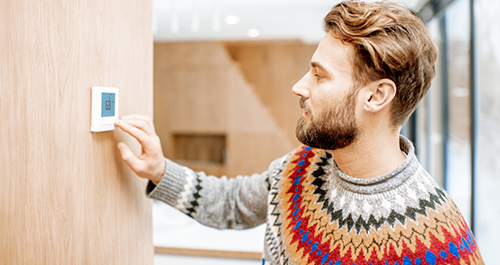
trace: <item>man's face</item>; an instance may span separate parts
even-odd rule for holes
[[[300,97],[300,105],[304,112],[297,125],[296,134],[299,141],[308,146],[330,150],[341,149],[354,142],[358,133],[355,115],[356,95],[352,80],[352,60],[350,56],[353,52],[352,47],[344,44],[327,33],[320,43],[311,61],[311,69],[293,88],[293,92]]]

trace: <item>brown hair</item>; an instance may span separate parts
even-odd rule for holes
[[[403,125],[416,108],[419,102],[427,92],[435,75],[435,63],[437,56],[437,49],[432,40],[423,21],[412,11],[403,5],[385,2],[367,3],[355,1],[347,1],[335,5],[324,20],[324,27],[326,32],[331,34],[336,38],[353,45],[355,52],[353,60],[355,78],[354,83],[358,88],[371,82],[385,78],[392,80],[397,85],[397,92],[391,106],[391,120],[394,126]]]

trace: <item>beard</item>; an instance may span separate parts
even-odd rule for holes
[[[313,116],[312,116],[302,97],[300,100],[300,104],[301,108],[306,110],[310,117],[309,125],[303,116],[299,120],[296,127],[296,138],[302,143],[308,146],[321,149],[332,150],[341,149],[353,143],[356,139],[359,129],[358,129],[354,115],[355,99],[356,92],[350,92],[341,103]]]

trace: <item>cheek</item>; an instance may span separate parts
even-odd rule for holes
[[[316,102],[313,108],[313,114],[319,115],[324,114],[329,112],[333,109],[344,103],[344,102],[340,101],[343,99],[338,99],[328,96],[325,95]]]
[[[325,103],[320,101],[316,101],[310,105],[308,109],[308,113],[310,116],[310,118],[314,119],[314,117],[318,118],[325,110]]]
[[[355,98],[354,107],[354,115],[356,119],[356,120],[360,121],[363,116],[364,116],[363,114],[365,113],[364,106],[362,99],[358,97]]]
[[[322,108],[327,107],[333,103],[334,101],[335,103],[335,96],[330,93],[326,93],[330,91],[324,91],[325,89],[321,90],[318,90],[315,94],[311,96],[311,102],[314,108],[318,109]]]
[[[311,92],[311,96],[309,100],[309,106],[312,116],[317,115],[323,114],[330,111],[333,108],[345,107],[347,103],[347,95],[349,92],[348,86],[343,85],[342,83],[336,82],[325,82],[317,87]]]

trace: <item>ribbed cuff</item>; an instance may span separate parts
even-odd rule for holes
[[[157,185],[150,181],[149,182],[146,189],[146,195],[150,198],[157,200],[162,201],[173,206],[175,205],[180,195],[183,190],[186,183],[185,176],[185,168],[182,166],[166,158],[165,159],[166,165],[166,169],[160,181]]]

